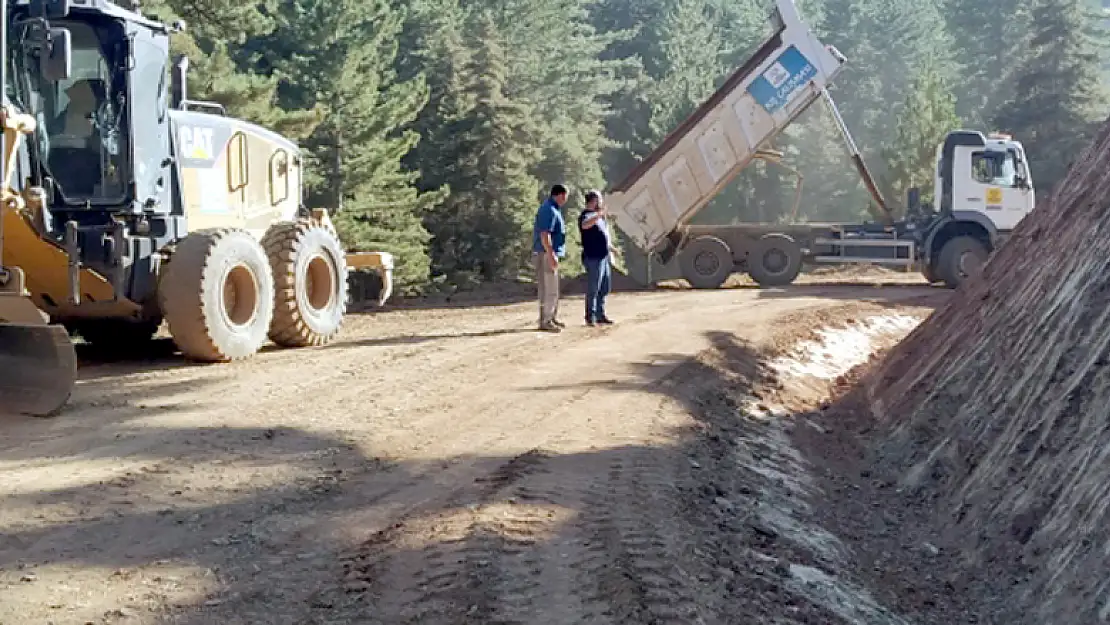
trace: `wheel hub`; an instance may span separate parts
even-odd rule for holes
[[[223,311],[227,322],[233,326],[245,326],[254,318],[258,304],[258,285],[252,271],[245,265],[237,265],[228,272],[223,285]]]
[[[762,261],[764,268],[769,272],[775,274],[779,274],[785,271],[789,263],[788,256],[780,249],[767,250],[763,256]]]
[[[695,257],[694,264],[695,270],[701,275],[711,275],[717,272],[720,266],[720,263],[716,255],[708,252],[701,252]]]
[[[973,252],[969,251],[961,255],[958,262],[958,269],[965,278],[973,275],[981,269],[983,263],[979,256]]]
[[[328,254],[318,254],[309,261],[306,268],[305,283],[305,293],[308,306],[315,311],[325,310],[331,303],[335,294],[336,274],[334,264]]]

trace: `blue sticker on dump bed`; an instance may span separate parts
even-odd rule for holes
[[[816,68],[791,44],[768,68],[749,85],[747,90],[760,105],[772,114],[786,105],[795,91],[817,76]]]

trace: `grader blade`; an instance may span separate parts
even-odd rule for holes
[[[45,318],[29,298],[0,290],[0,414],[9,413],[48,416],[55,414],[68,400],[75,385],[77,366],[76,352],[66,330],[61,326],[47,325]],[[16,284],[21,283],[21,275],[16,271]]]
[[[77,366],[75,350],[65,329],[55,325],[26,325],[0,322],[0,413],[13,413],[37,416],[52,416],[68,401],[75,384]]]

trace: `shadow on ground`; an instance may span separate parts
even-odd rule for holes
[[[660,380],[655,366],[643,364],[645,380],[583,382],[584,391],[618,384],[656,394],[683,407],[693,420],[671,446],[630,445],[560,455],[538,448],[516,457],[457,457],[429,463],[389,463],[339,438],[293,429],[125,428],[70,456],[140,461],[151,470],[130,472],[118,481],[21,490],[1,503],[5,510],[65,507],[82,512],[70,521],[58,517],[45,527],[10,527],[0,538],[0,568],[67,566],[77,569],[70,584],[112,583],[118,573],[142,575],[168,563],[193,569],[210,587],[205,596],[170,599],[176,609],[136,599],[123,608],[149,622],[208,624],[586,622],[593,618],[615,623],[675,622],[830,624],[868,617],[870,623],[902,623],[863,599],[847,608],[821,598],[845,591],[833,578],[849,559],[835,537],[820,534],[820,515],[810,504],[819,494],[806,481],[806,464],[791,444],[783,421],[760,408],[749,414],[748,402],[772,402],[776,384],[752,346],[727,333],[713,333],[711,350],[684,362]],[[168,465],[208,470],[221,466],[252,467],[256,478],[243,485],[214,482],[206,492],[177,490],[164,467]],[[7,448],[0,453],[2,463],[59,461],[58,450]],[[329,542],[326,535],[345,519],[375,519],[371,524],[343,529],[364,538],[354,543]],[[39,428],[44,439],[82,419],[77,414],[57,422],[25,421],[23,436]],[[194,443],[171,458],[159,452],[184,439]],[[798,566],[826,577],[800,584]],[[117,425],[131,417],[121,405]],[[80,425],[80,430],[111,425],[103,422]]]

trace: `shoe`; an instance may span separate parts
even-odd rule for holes
[[[559,333],[563,330],[552,322],[545,324],[540,324],[538,329],[541,331],[553,333]]]
[[[596,323],[591,319],[587,319],[586,318],[585,323],[588,327],[595,327]]]
[[[613,321],[607,317],[603,317],[599,319],[598,318],[597,323],[603,325],[613,325],[615,321]]]
[[[551,322],[553,325],[559,328],[565,328],[566,326],[564,323],[556,319]]]

